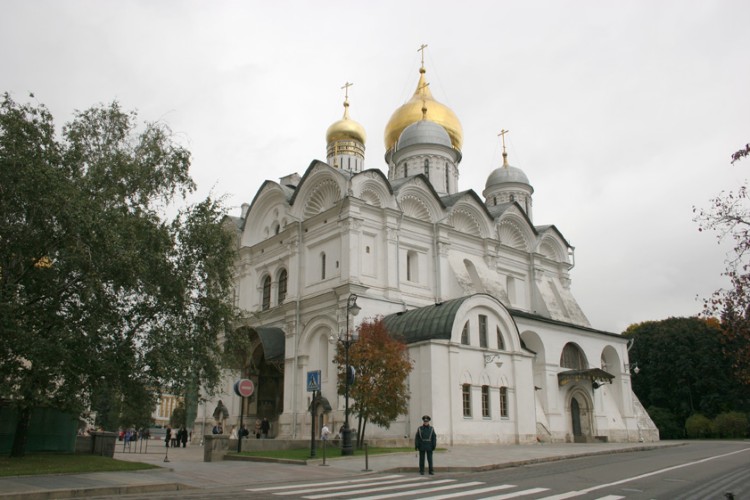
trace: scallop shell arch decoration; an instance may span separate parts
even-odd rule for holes
[[[521,230],[514,224],[508,221],[505,221],[500,223],[498,230],[498,236],[500,243],[517,249],[527,251],[528,249],[527,243]]]
[[[305,219],[309,218],[330,208],[341,198],[341,192],[337,183],[333,179],[328,179],[317,184],[308,197],[305,205],[304,214]]]
[[[480,224],[472,213],[462,210],[455,210],[451,216],[449,222],[454,228],[456,230],[462,233],[481,237],[482,235]]]
[[[401,208],[405,216],[425,221],[431,221],[432,219],[431,214],[429,209],[422,199],[416,196],[406,195],[401,200]]]
[[[558,262],[563,260],[559,247],[554,241],[546,240],[541,243],[539,250],[539,253],[551,260]]]
[[[377,207],[382,207],[382,203],[379,194],[375,191],[371,189],[364,188],[360,195],[361,198],[366,204]]]

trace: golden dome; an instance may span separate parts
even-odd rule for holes
[[[410,100],[394,111],[385,129],[385,143],[386,151],[392,150],[405,128],[423,118],[423,107],[427,108],[425,119],[436,123],[445,128],[455,149],[460,150],[462,145],[462,128],[459,120],[452,110],[434,99],[426,82],[424,65],[419,69],[420,75],[417,88]]]
[[[348,110],[349,104],[347,99],[344,103],[344,113],[343,118],[335,122],[327,129],[326,136],[327,143],[344,140],[351,140],[359,142],[363,144],[366,142],[366,134],[363,126],[354,120],[350,119]]]

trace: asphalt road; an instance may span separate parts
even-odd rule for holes
[[[318,481],[298,481],[290,483],[269,483],[248,487],[235,486],[210,490],[191,490],[143,496],[121,496],[116,498],[182,499],[186,500],[208,498],[215,500],[247,498],[266,500],[297,499],[355,499],[379,500],[389,498],[405,500],[474,499],[498,499],[558,500],[573,498],[585,500],[653,499],[674,500],[691,499],[710,500],[726,500],[729,492],[737,499],[750,499],[750,441],[691,442],[683,446],[662,448],[654,450],[579,458],[541,464],[482,472],[425,476],[411,473],[381,474],[359,477],[324,478]]]

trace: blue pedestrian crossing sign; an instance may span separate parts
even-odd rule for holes
[[[314,371],[307,371],[307,392],[321,391],[321,370],[316,370]]]

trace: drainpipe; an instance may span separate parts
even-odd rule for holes
[[[301,308],[300,299],[302,268],[301,249],[303,245],[302,239],[303,235],[302,228],[302,222],[297,220],[298,234],[298,239],[297,243],[298,247],[297,255],[298,265],[297,278],[296,276],[297,286],[297,298],[295,302],[295,323],[294,342],[293,365],[291,372],[293,379],[293,385],[292,392],[293,396],[291,401],[292,405],[292,439],[296,439],[298,430],[297,417],[297,388],[298,384],[297,363],[297,359],[299,347],[298,344],[301,336],[300,327]]]

